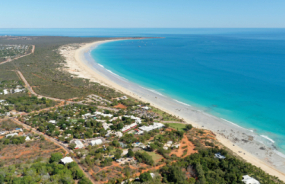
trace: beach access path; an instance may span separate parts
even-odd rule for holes
[[[30,53],[17,57],[13,59],[2,62],[0,64],[1,65],[15,60],[29,55],[34,53],[35,49],[35,45],[32,45],[32,49]]]

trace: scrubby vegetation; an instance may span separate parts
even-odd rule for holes
[[[30,164],[21,164],[11,165],[8,167],[4,167],[0,168],[0,183],[7,184],[12,183],[10,184],[15,184],[30,183],[28,184],[37,183],[52,183],[56,184],[57,183],[61,184],[63,183],[68,184],[72,184],[76,181],[81,184],[90,184],[91,182],[84,175],[84,174],[75,162],[70,163],[66,165],[60,164],[59,159],[63,158],[61,154],[56,153],[51,156],[50,161],[45,161],[39,158]]]

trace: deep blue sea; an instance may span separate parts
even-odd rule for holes
[[[107,69],[131,81],[148,88],[153,89],[162,94],[196,107],[206,112],[233,122],[241,126],[255,131],[259,134],[271,139],[284,153],[285,147],[285,29],[42,29],[18,30],[0,29],[0,35],[45,35],[68,36],[110,36],[114,37],[121,36],[144,36],[165,37],[161,39],[130,40],[104,43],[91,52],[96,61]]]

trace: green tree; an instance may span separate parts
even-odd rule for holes
[[[134,153],[132,149],[128,149],[127,157],[128,156],[129,157],[133,157],[134,155]]]
[[[55,162],[59,162],[61,158],[62,160],[63,156],[62,154],[57,152],[58,153],[52,153],[49,161],[51,163]]]
[[[190,124],[187,124],[186,127],[187,132],[188,131],[192,129],[194,127]]]
[[[142,173],[139,177],[141,182],[146,182],[152,180],[152,177],[150,173],[148,172],[144,172],[146,173]]]

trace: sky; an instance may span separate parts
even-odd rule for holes
[[[19,0],[0,0],[0,28],[285,28],[285,0],[81,0]]]

